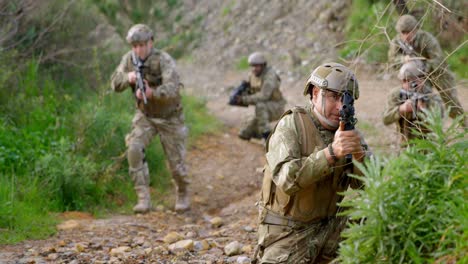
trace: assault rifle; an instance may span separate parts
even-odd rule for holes
[[[400,99],[405,100],[410,99],[411,101],[413,111],[412,114],[412,118],[416,120],[417,114],[418,101],[420,100],[424,103],[427,103],[430,99],[428,95],[429,94],[420,93],[414,90],[409,90],[401,89],[400,92]],[[417,84],[413,83],[410,84],[413,89],[415,89]]]
[[[140,90],[142,95],[144,104],[147,104],[146,92],[146,88],[144,83],[143,81],[143,77],[142,73],[143,69],[143,65],[144,61],[140,60],[133,51],[132,54],[132,61],[136,75],[136,86],[137,90]]]
[[[401,40],[397,40],[398,45],[405,55],[407,55],[415,57],[419,56],[411,45]]]
[[[250,87],[250,83],[246,81],[242,81],[240,85],[234,89],[230,95],[228,104],[230,105],[247,107],[249,105],[238,103],[238,98],[247,92]]]
[[[354,100],[353,96],[349,91],[345,91],[342,96],[341,100],[342,104],[342,107],[339,112],[340,114],[340,121],[344,122],[344,129],[345,131],[352,130],[355,128],[355,124],[357,123],[357,119],[354,117],[355,113],[354,104]],[[346,164],[347,164],[351,163],[352,159],[352,154],[347,154],[346,157]]]

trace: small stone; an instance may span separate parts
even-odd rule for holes
[[[187,231],[186,238],[196,238],[197,237],[197,233],[193,231],[189,231],[188,233]]]
[[[80,226],[79,222],[75,220],[68,220],[64,222],[58,225],[57,224],[57,229],[60,230],[69,230],[77,228]]]
[[[140,246],[144,244],[146,239],[145,237],[139,236],[141,237],[137,237],[133,239],[133,243]]]
[[[65,247],[67,245],[66,241],[62,240],[58,242],[59,247]]]
[[[52,253],[48,255],[47,258],[49,260],[56,260],[57,259],[59,255],[56,253]]]
[[[132,249],[130,247],[126,246],[121,246],[123,247],[114,248],[110,251],[110,255],[113,256],[117,256],[122,255],[126,252],[128,252]]]
[[[224,252],[227,256],[231,256],[240,254],[241,252],[242,245],[237,241],[234,241],[228,244],[224,247]]]
[[[190,251],[193,250],[194,243],[192,239],[191,241],[190,239],[188,240],[182,240],[170,245],[169,246],[169,250],[174,253],[180,252],[181,251],[186,250]]]
[[[244,245],[241,250],[242,252],[246,254],[250,254],[252,251],[252,246],[250,245]]]
[[[223,219],[220,217],[215,217],[211,219],[210,222],[213,228],[214,226],[215,228],[219,227],[223,225]]]
[[[171,244],[178,241],[183,239],[183,236],[176,232],[169,232],[163,239],[163,241],[168,244]]]
[[[210,249],[210,244],[205,240],[201,240],[203,241],[195,241],[194,244],[194,250],[197,251],[204,251]]]
[[[146,255],[150,255],[152,253],[153,249],[151,248],[148,248],[144,249],[144,251]]]
[[[249,264],[251,263],[251,259],[249,257],[245,256],[239,256],[237,259],[236,263],[241,264]]]
[[[159,205],[157,206],[156,206],[155,210],[159,212],[163,212],[165,209],[163,205]]]
[[[248,232],[252,232],[255,230],[250,226],[244,226],[243,230],[244,228],[244,231]]]
[[[75,249],[77,252],[81,252],[85,251],[86,248],[87,247],[82,244],[79,243],[75,245]]]

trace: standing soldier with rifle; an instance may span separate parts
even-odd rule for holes
[[[268,67],[266,60],[263,54],[258,51],[249,55],[248,62],[251,68],[251,72],[247,81],[243,81],[241,85],[231,94],[229,101],[230,105],[244,106],[255,105],[255,115],[247,120],[242,123],[244,123],[239,133],[239,138],[246,140],[253,138],[266,139],[270,133],[269,122],[276,120],[281,116],[286,102],[283,98],[280,88],[280,78],[271,67]]]
[[[430,82],[426,78],[426,74],[424,71],[424,64],[420,61],[414,60],[404,64],[399,71],[398,77],[402,82],[401,86],[391,91],[383,115],[383,121],[385,125],[389,125],[393,123],[397,123],[397,132],[401,135],[400,142],[400,147],[403,148],[407,146],[409,140],[416,138],[420,138],[423,134],[415,134],[415,130],[421,133],[428,133],[429,131],[423,126],[424,118],[423,109],[439,108],[443,112],[442,101],[438,95],[433,93]]]
[[[398,35],[392,40],[388,54],[390,63],[396,68],[400,68],[402,64],[411,60],[424,60],[424,70],[433,86],[438,90],[446,107],[450,107],[449,117],[453,118],[464,115],[464,111],[457,96],[454,74],[449,70],[448,65],[444,62],[445,58],[437,39],[430,33],[419,29],[418,22],[412,15],[402,15],[397,22],[396,28]]]
[[[368,154],[367,146],[359,133],[353,129],[355,121],[353,101],[359,97],[359,88],[354,73],[346,67],[337,63],[326,63],[313,70],[303,92],[305,96],[310,96],[311,106],[306,108],[296,107],[284,113],[266,143],[266,163],[261,195],[258,235],[259,239],[255,257],[259,263],[318,263],[335,257],[341,231],[344,227],[347,219],[336,215],[339,210],[338,204],[343,198],[341,193],[350,186],[354,188],[360,187],[361,183],[357,179],[348,177],[349,173],[362,174],[346,156],[361,163]]]
[[[125,54],[111,78],[112,89],[117,92],[121,92],[130,87],[136,102],[137,110],[132,122],[132,132],[126,136],[127,156],[129,167],[129,172],[134,182],[138,199],[138,203],[133,209],[135,213],[147,213],[151,208],[151,202],[149,184],[150,178],[147,161],[145,157],[145,149],[154,137],[159,134],[161,143],[167,158],[177,194],[176,198],[175,211],[181,211],[188,210],[190,205],[188,190],[188,181],[185,161],[187,129],[185,125],[180,93],[181,82],[175,68],[175,63],[170,55],[153,47],[153,32],[147,25],[137,24],[130,28],[126,38],[128,43],[132,45],[132,50]]]

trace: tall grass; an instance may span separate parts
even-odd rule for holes
[[[37,61],[32,60],[18,75],[18,82],[23,89],[13,90],[2,89],[0,93],[3,98],[8,98],[0,106],[1,119],[0,136],[0,234],[0,243],[12,243],[31,238],[40,238],[54,233],[56,220],[51,212],[60,212],[70,210],[84,210],[100,215],[106,212],[119,212],[128,213],[136,199],[133,188],[133,184],[129,176],[125,153],[126,149],[124,141],[125,135],[130,132],[132,118],[135,111],[133,98],[130,92],[119,94],[110,92],[105,80],[96,91],[83,89],[54,80],[46,69],[42,69]],[[203,133],[217,130],[218,122],[208,114],[204,102],[200,99],[184,94],[183,100],[186,117],[186,124],[190,130],[190,142]],[[157,137],[147,149],[146,153],[150,168],[151,184],[157,194],[155,199],[159,200],[168,191],[172,191],[171,176],[165,164],[165,156]],[[80,89],[88,94],[76,95],[69,90]]]
[[[360,166],[365,175],[361,178],[365,184],[364,190],[353,190],[348,192],[353,198],[342,204],[351,208],[344,213],[352,219],[351,224],[343,234],[345,239],[341,244],[339,261],[343,263],[464,263],[468,260],[466,253],[468,248],[468,236],[466,230],[468,223],[467,193],[468,189],[468,143],[465,130],[458,128],[458,122],[454,122],[449,128],[444,129],[441,114],[437,112],[427,114],[427,121],[431,130],[427,140],[415,140],[414,145],[397,158],[383,162],[378,159],[372,160],[366,167]]]

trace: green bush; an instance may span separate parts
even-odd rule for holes
[[[440,113],[430,113],[426,118],[433,133],[429,134],[427,140],[415,140],[413,146],[396,158],[383,163],[376,158],[365,166],[359,166],[364,172],[364,177],[357,177],[365,183],[364,190],[352,190],[346,193],[354,198],[342,203],[342,205],[351,207],[344,213],[351,218],[351,224],[343,233],[345,239],[340,246],[340,263],[443,263],[457,261],[465,264],[467,260],[468,238],[466,231],[468,224],[468,210],[466,201],[468,188],[467,176],[468,144],[464,133],[455,121],[449,128],[444,129]]]
[[[236,65],[236,69],[240,71],[241,71],[245,70],[249,68],[248,58],[244,56],[245,57],[241,57],[238,61]]]

